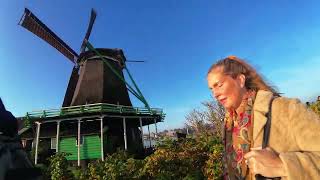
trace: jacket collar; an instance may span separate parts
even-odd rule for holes
[[[269,109],[269,103],[273,96],[273,93],[269,91],[261,90],[259,90],[256,95],[255,101],[253,106],[253,110],[254,114],[253,113],[254,118],[253,125],[253,141],[255,141],[260,133],[262,132],[267,120],[266,114],[268,113]]]

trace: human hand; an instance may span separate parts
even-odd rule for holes
[[[246,163],[247,163],[250,169],[253,174],[259,174],[265,177],[277,177],[286,176],[286,171],[282,161],[281,160],[278,154],[270,148],[268,147],[264,149],[260,147],[256,148],[251,148],[251,151],[246,154],[245,154],[244,158],[246,159]]]

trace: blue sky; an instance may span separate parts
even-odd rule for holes
[[[53,108],[60,108],[72,68],[72,64],[56,50],[23,28],[17,25],[25,6],[29,9],[78,53],[87,27],[91,8],[95,8],[98,15],[89,41],[96,47],[117,48],[123,49],[127,59],[145,60],[145,63],[132,63],[127,65],[143,93],[151,106],[163,108],[167,115],[165,122],[159,125],[161,130],[182,127],[185,120],[185,115],[193,108],[201,107],[200,103],[211,98],[210,92],[207,87],[205,76],[208,68],[217,60],[229,55],[236,55],[249,61],[267,80],[278,88],[285,96],[298,98],[304,101],[313,101],[320,92],[320,79],[318,75],[320,71],[320,18],[319,13],[320,1],[248,1],[212,0],[184,1],[173,0],[151,1],[146,0],[128,1],[118,0],[96,1],[16,1],[1,2],[0,16],[0,95],[9,110],[16,116],[22,116],[28,111]],[[135,106],[143,105],[132,98]]]

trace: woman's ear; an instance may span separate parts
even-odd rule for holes
[[[246,78],[244,74],[240,74],[240,76],[239,74],[237,78],[240,84],[241,89],[242,88],[246,86],[245,85]]]

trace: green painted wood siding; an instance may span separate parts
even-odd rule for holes
[[[100,139],[98,135],[93,135],[91,136],[84,136],[84,141],[82,145],[80,147],[80,159],[94,159],[101,158],[101,148]],[[78,156],[78,149],[76,145],[76,137],[70,137],[66,138],[61,138],[59,144],[59,152],[64,152],[72,154],[68,156],[67,155],[67,160],[77,160]]]

